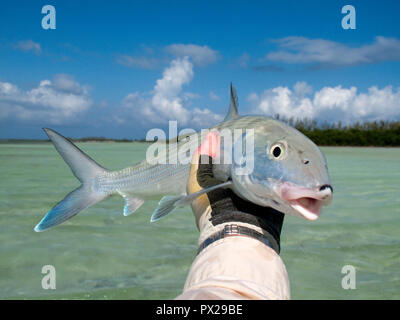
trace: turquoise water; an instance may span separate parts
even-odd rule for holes
[[[198,234],[190,209],[182,209],[177,213],[155,223],[149,224],[150,215],[156,205],[155,201],[146,202],[139,211],[128,217],[122,216],[123,200],[116,196],[99,203],[58,227],[47,232],[35,233],[32,229],[48,210],[79,184],[51,144],[0,144],[1,190],[0,197],[0,299],[54,299],[63,298],[86,299],[171,299],[180,293],[195,253]],[[399,192],[400,170],[400,148],[322,148],[327,157],[334,192],[334,200],[331,206],[325,209],[320,219],[311,223],[294,217],[286,217],[282,234],[282,256],[289,274],[293,299],[400,299],[400,201]],[[110,169],[119,169],[133,164],[144,158],[147,145],[138,143],[80,143],[80,147],[101,164]],[[342,275],[341,270],[344,265],[353,265],[356,269],[356,290],[344,290],[341,286]],[[53,265],[56,270],[56,290],[43,290],[41,284],[43,275],[41,271],[44,265]]]

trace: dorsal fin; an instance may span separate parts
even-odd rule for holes
[[[229,110],[224,120],[225,121],[233,119],[237,117],[238,117],[238,100],[237,96],[236,91],[232,83],[231,82],[230,89],[230,105]]]

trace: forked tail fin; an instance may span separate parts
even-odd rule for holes
[[[50,210],[34,229],[37,232],[41,232],[64,222],[90,206],[106,198],[109,194],[96,190],[94,182],[95,178],[100,174],[108,171],[98,164],[67,139],[53,130],[44,128],[44,130],[54,145],[56,149],[70,167],[74,175],[81,181],[82,185],[70,193],[61,201]]]

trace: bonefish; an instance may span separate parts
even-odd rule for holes
[[[134,166],[117,171],[109,171],[97,163],[67,139],[53,130],[44,128],[46,133],[75,176],[81,182],[81,186],[74,190],[51,209],[33,230],[40,232],[60,224],[87,208],[115,193],[121,195],[125,201],[123,212],[125,216],[134,212],[147,200],[161,200],[153,213],[151,221],[154,221],[168,214],[176,208],[190,204],[197,197],[216,188],[230,188],[241,198],[263,206],[272,207],[281,212],[311,220],[318,219],[322,206],[331,203],[333,190],[330,181],[325,157],[319,148],[309,139],[297,130],[279,121],[263,116],[238,116],[238,101],[235,90],[231,84],[230,107],[224,121],[211,128],[215,130],[232,129],[252,129],[253,152],[245,157],[254,164],[249,174],[238,173],[242,163],[218,164],[213,165],[214,175],[221,180],[221,184],[205,189],[194,194],[186,195],[186,187],[191,163],[152,163],[146,160]],[[184,141],[172,145],[175,149],[188,142]],[[243,140],[250,140],[250,136],[244,135]],[[202,142],[196,140],[196,146]]]

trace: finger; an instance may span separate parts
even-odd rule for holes
[[[190,167],[190,172],[188,181],[187,186],[187,193],[190,194],[196,192],[197,192],[203,188],[198,184],[197,177],[197,173],[199,165],[198,161],[199,157],[199,155],[193,157],[193,158],[197,157],[197,160],[192,162],[191,166]]]
[[[207,187],[211,185],[216,181],[207,182],[207,180],[213,178],[212,165],[212,159],[219,156],[220,150],[220,136],[217,131],[212,131],[207,134],[198,148],[194,153],[192,157],[190,171],[189,179],[187,187],[187,191],[190,193],[197,192],[202,187]],[[200,184],[197,182],[198,178],[200,178],[202,183]]]
[[[194,153],[192,158],[196,163],[199,159],[199,155],[203,159],[203,155],[211,157],[213,159],[217,158],[220,154],[221,140],[219,133],[215,131],[212,131],[207,134],[203,140],[199,147]],[[201,162],[205,163],[204,161]]]
[[[201,157],[200,164],[198,165],[197,174],[196,172],[198,184],[202,187],[205,188],[221,183],[221,181],[215,178],[213,173],[213,169],[212,158],[205,155]],[[203,159],[204,161],[206,163],[203,163]]]

